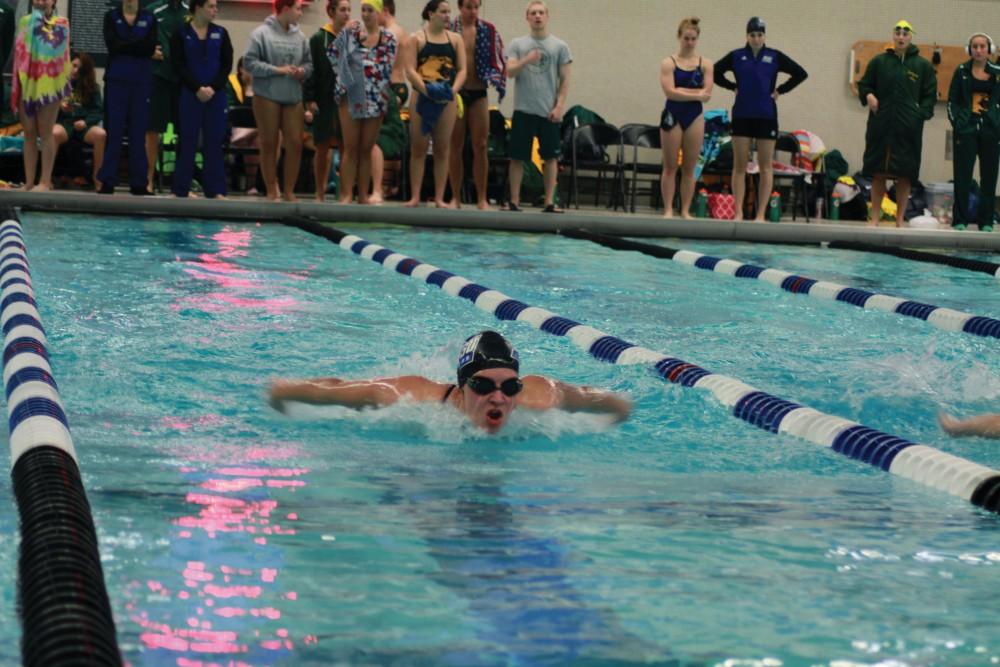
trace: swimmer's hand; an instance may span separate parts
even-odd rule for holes
[[[938,420],[942,430],[954,437],[967,436],[978,436],[994,438],[1000,438],[1000,414],[984,414],[964,420],[959,420],[943,411],[938,413]]]

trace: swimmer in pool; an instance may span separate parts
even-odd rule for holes
[[[993,438],[1000,438],[1000,414],[982,414],[962,421],[944,412],[939,412],[938,416],[939,424],[944,431],[953,437],[972,436],[977,436]]]
[[[579,411],[612,414],[617,422],[624,421],[630,414],[631,402],[621,395],[611,392],[568,384],[538,375],[519,376],[519,359],[516,351],[502,335],[493,331],[484,331],[466,339],[457,362],[457,384],[437,382],[421,376],[405,376],[367,380],[343,380],[336,378],[321,378],[301,380],[277,380],[270,387],[270,400],[275,409],[283,411],[285,400],[324,405],[330,404],[356,408],[389,406],[401,400],[448,403],[465,414],[474,425],[494,434],[505,425],[515,408],[538,410],[560,409],[573,412]]]

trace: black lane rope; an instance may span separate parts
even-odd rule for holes
[[[586,240],[612,249],[634,251],[738,278],[750,278],[768,282],[788,292],[807,295],[824,300],[834,300],[867,309],[894,313],[923,320],[940,329],[962,332],[985,337],[1000,338],[1000,320],[910,300],[792,274],[784,271],[746,264],[733,260],[709,256],[694,252],[633,241],[619,237],[577,229],[559,231],[559,235],[579,240]],[[991,263],[979,262],[985,266]],[[975,260],[962,260],[969,263]]]
[[[972,271],[985,273],[1000,279],[1000,264],[980,260],[950,256],[938,253],[933,253],[902,248],[894,248],[847,241],[832,241],[828,243],[828,248],[885,254],[904,259],[947,266]]]
[[[94,523],[77,462],[67,418],[50,365],[45,335],[35,303],[21,226],[10,209],[0,211],[0,285],[2,289],[3,371],[9,419],[12,484],[20,519],[20,545],[18,563],[18,605],[22,628],[21,647],[23,665],[43,667],[109,666],[122,664],[113,616],[105,584]]]

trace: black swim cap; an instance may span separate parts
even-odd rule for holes
[[[494,368],[509,368],[519,373],[519,357],[512,345],[500,334],[494,331],[485,330],[466,339],[461,350],[457,366],[457,382],[459,387],[463,386],[469,377],[482,370]]]
[[[748,21],[746,29],[747,34],[754,32],[766,33],[766,24],[760,17],[754,16]]]

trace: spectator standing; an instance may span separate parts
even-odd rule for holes
[[[954,203],[953,229],[964,230],[968,224],[977,224],[980,231],[992,231],[993,227],[998,169],[1000,165],[1000,67],[989,61],[996,48],[990,36],[983,33],[976,33],[969,40],[966,48],[971,59],[958,67],[952,79],[948,101],[948,116],[953,128]],[[970,210],[970,195],[973,171],[978,157],[980,172],[980,194],[977,210]]]
[[[423,9],[424,29],[411,35],[407,41],[405,58],[407,77],[415,92],[410,107],[410,171],[412,195],[406,206],[414,207],[420,204],[426,157],[430,143],[429,137],[433,137],[434,202],[437,207],[444,208],[452,206],[444,199],[448,178],[451,136],[457,113],[457,96],[466,79],[466,51],[460,35],[448,29],[451,23],[450,4],[447,0],[430,0]]]
[[[153,56],[153,81],[150,98],[149,116],[145,138],[145,148],[148,162],[147,175],[147,189],[153,193],[155,172],[159,157],[160,137],[167,130],[168,124],[173,123],[177,130],[179,92],[182,86],[175,70],[171,50],[173,36],[185,23],[189,16],[189,4],[181,0],[156,0],[145,7],[155,16],[157,23],[157,46]]]
[[[70,28],[68,20],[56,14],[56,0],[32,0],[32,13],[23,16],[19,22],[15,42],[11,101],[13,109],[18,111],[24,131],[23,161],[25,172],[24,191],[47,191],[52,189],[52,177],[56,148],[53,132],[61,101],[71,93],[70,75]],[[41,172],[35,185],[39,158],[38,139],[41,143]]]
[[[396,57],[390,78],[392,94],[389,96],[387,108],[375,145],[372,150],[372,192],[370,200],[372,204],[381,204],[384,196],[382,189],[384,178],[385,160],[401,160],[406,146],[406,130],[401,119],[400,110],[406,104],[409,94],[402,57]],[[395,35],[397,44],[401,48],[405,45],[408,36],[405,30],[396,19],[395,0],[383,0],[383,9],[381,16],[380,25]]]
[[[896,184],[896,227],[902,227],[912,183],[919,176],[924,122],[933,116],[937,90],[936,74],[930,62],[919,55],[919,49],[912,43],[913,29],[909,22],[901,20],[894,26],[892,46],[871,60],[857,88],[861,103],[869,108],[863,170],[864,175],[872,178],[872,194],[869,226],[876,226],[881,216],[881,203],[886,191],[887,179],[894,179]]]
[[[253,77],[253,110],[259,134],[261,165],[268,200],[277,200],[279,196],[277,177],[277,150],[280,129],[284,147],[283,198],[287,201],[297,201],[294,192],[299,173],[304,125],[303,98],[303,83],[313,72],[308,42],[297,25],[302,13],[301,0],[273,0],[273,14],[251,33],[249,44],[243,59],[245,66]]]
[[[331,163],[331,150],[333,143],[341,141],[341,133],[338,110],[334,97],[336,75],[326,54],[334,40],[350,19],[350,0],[326,0],[326,14],[331,19],[310,38],[309,43],[313,72],[305,84],[304,97],[308,109],[313,115],[313,133],[315,145],[314,160],[314,175],[316,186],[315,199],[319,202],[324,201]]]
[[[218,12],[218,0],[190,0],[193,17],[174,34],[171,50],[174,69],[182,85],[178,102],[179,147],[174,176],[172,191],[179,198],[188,196],[193,175],[196,152],[200,141],[203,160],[202,183],[204,194],[210,198],[226,196],[226,181],[223,157],[223,147],[228,129],[226,86],[233,62],[233,50],[228,31],[214,22]]]
[[[80,52],[72,59],[70,76],[71,94],[60,101],[59,111],[57,121],[53,129],[56,149],[72,139],[93,146],[93,179],[96,184],[98,170],[100,169],[107,137],[106,131],[100,126],[104,113],[102,97],[96,81],[95,65],[89,53]]]
[[[779,128],[776,103],[779,97],[790,92],[806,79],[808,74],[801,66],[782,52],[766,46],[766,24],[760,17],[751,17],[746,26],[747,42],[744,47],[731,52],[718,61],[714,68],[714,82],[724,88],[737,91],[732,113],[733,159],[732,186],[737,219],[743,219],[747,172],[752,140],[756,142],[759,171],[759,184],[756,202],[756,222],[763,222],[767,209],[766,205],[773,186],[773,156]],[[790,76],[783,84],[777,86],[777,78],[782,72]],[[725,75],[733,72],[735,80],[731,81]]]
[[[113,194],[116,185],[125,127],[129,129],[129,182],[131,194],[138,196],[149,194],[147,176],[148,164],[144,146],[152,82],[152,57],[157,47],[157,23],[152,13],[139,7],[139,0],[124,0],[120,7],[110,9],[105,15],[103,30],[108,52],[108,61],[105,73],[106,128],[108,136],[102,166],[98,173],[99,194]]]
[[[531,31],[529,35],[514,40],[508,48],[508,75],[515,79],[514,106],[509,151],[510,155],[509,176],[511,196],[509,210],[520,211],[520,189],[523,173],[523,163],[531,159],[533,139],[538,138],[540,155],[544,162],[543,175],[545,194],[545,212],[558,213],[563,212],[555,206],[554,199],[561,142],[560,130],[569,88],[572,58],[568,45],[562,40],[550,34],[548,26],[550,16],[547,5],[540,0],[532,0],[526,8],[526,18]]]
[[[473,160],[473,180],[476,188],[477,208],[484,211],[489,208],[487,197],[489,120],[489,107],[487,86],[491,85],[498,91],[498,103],[502,101],[506,93],[507,76],[506,59],[502,38],[494,25],[479,18],[481,0],[458,0],[460,17],[454,20],[451,29],[461,35],[466,51],[467,73],[465,84],[459,92],[463,102],[464,116],[456,120],[451,141],[450,181],[453,207],[460,208],[462,187],[464,179],[464,144],[467,131],[470,136]]]
[[[712,62],[699,56],[696,51],[700,33],[700,18],[690,17],[681,21],[677,31],[680,48],[677,53],[664,59],[661,64],[661,85],[667,98],[660,122],[661,143],[663,154],[663,167],[661,186],[666,218],[672,218],[679,150],[683,150],[684,155],[681,183],[681,218],[691,218],[689,210],[695,190],[695,172],[704,139],[703,103],[709,100],[712,92],[714,75]]]
[[[340,203],[352,202],[354,187],[357,183],[358,201],[361,205],[370,203],[369,192],[371,181],[371,157],[390,95],[390,76],[397,53],[397,44],[394,35],[379,25],[379,16],[382,10],[382,0],[362,0],[361,23],[351,23],[343,29],[331,46],[328,56],[336,74],[336,95],[343,138],[342,145]]]

